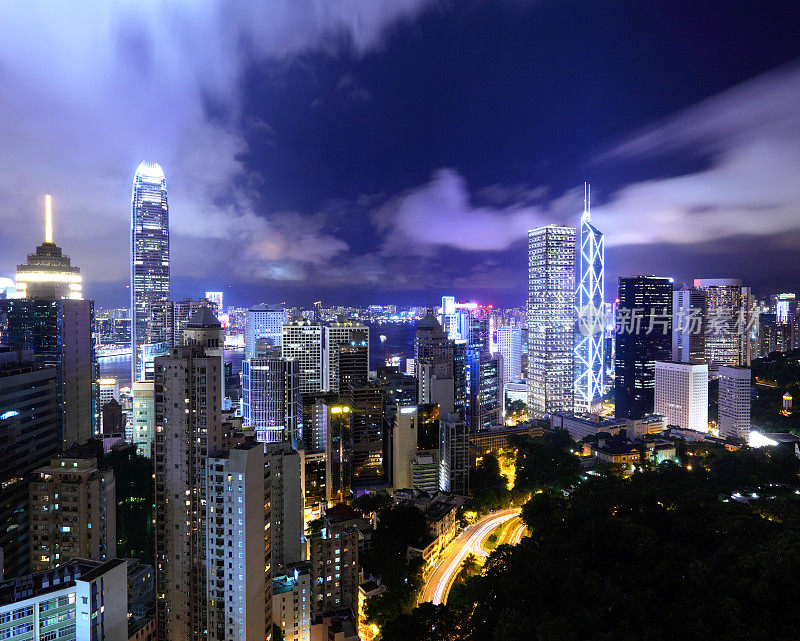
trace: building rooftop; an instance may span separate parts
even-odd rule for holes
[[[325,515],[328,520],[332,523],[338,523],[340,522],[363,518],[363,514],[359,511],[343,503],[340,503],[326,510]]]
[[[115,559],[105,562],[101,562],[82,559],[77,559],[54,569],[15,578],[0,583],[0,606],[5,606],[21,600],[28,599],[64,589],[75,585],[78,580],[87,582],[92,581],[114,568],[126,563],[125,559]]]
[[[211,328],[222,327],[220,322],[213,313],[210,308],[202,305],[194,314],[188,322],[186,326],[188,328]]]

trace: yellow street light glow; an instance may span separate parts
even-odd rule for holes
[[[53,243],[52,215],[52,198],[50,193],[48,192],[45,197],[45,242],[49,243]]]

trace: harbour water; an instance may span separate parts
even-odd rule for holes
[[[413,358],[414,325],[410,323],[370,323],[370,369],[374,370],[380,365],[384,364],[386,357],[393,355],[400,355],[404,358]],[[98,359],[100,377],[112,377],[118,380],[120,387],[129,387],[131,383],[131,358],[129,354]],[[232,363],[232,370],[234,374],[239,374],[244,354],[244,349],[225,350],[225,360]]]

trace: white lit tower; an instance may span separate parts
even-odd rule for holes
[[[574,364],[576,233],[575,227],[550,225],[529,230],[528,277],[528,302],[527,306],[529,367],[528,384],[528,411],[530,416],[543,417],[557,411],[571,411],[574,406]]]
[[[151,306],[157,302],[169,300],[170,290],[169,230],[167,192],[164,172],[157,163],[144,161],[138,166],[134,178],[132,191],[130,288],[131,296],[131,313],[132,381],[139,380],[142,346],[148,342],[148,324]]]
[[[575,340],[575,385],[574,408],[576,412],[590,412],[603,396],[604,318],[604,235],[591,224],[590,199],[590,185],[585,182],[584,209],[581,217],[580,244],[579,282],[576,297],[577,330]]]

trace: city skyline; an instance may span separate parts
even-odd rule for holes
[[[143,158],[158,161],[170,177],[173,285],[176,298],[217,290],[238,306],[268,301],[419,304],[443,291],[507,306],[524,301],[525,233],[544,224],[577,224],[581,182],[588,179],[595,185],[595,213],[602,218],[607,239],[607,279],[645,272],[689,283],[692,278],[744,277],[757,295],[791,289],[793,275],[784,269],[799,231],[796,214],[800,199],[792,174],[800,139],[793,108],[800,93],[799,46],[791,31],[792,14],[764,16],[752,5],[729,10],[727,27],[709,45],[705,33],[716,18],[712,9],[685,2],[671,3],[669,13],[618,1],[626,21],[597,8],[522,2],[507,6],[477,2],[469,9],[416,0],[381,8],[279,16],[267,26],[244,24],[249,7],[234,11],[228,28],[248,41],[271,31],[247,52],[232,51],[214,30],[206,8],[175,7],[169,18],[193,18],[188,39],[168,39],[149,10],[133,22],[124,7],[108,14],[110,28],[101,34],[82,24],[80,36],[53,29],[52,52],[10,56],[16,75],[47,88],[47,97],[27,119],[10,96],[36,93],[11,84],[0,104],[9,149],[26,149],[24,154],[0,158],[4,173],[0,275],[13,275],[15,246],[36,246],[41,194],[49,189],[60,203],[55,235],[85,273],[86,295],[105,307],[124,302],[127,191],[130,172]],[[20,28],[2,45],[24,54],[31,45],[16,38],[61,20],[58,11],[44,12],[32,25],[18,8],[3,7],[5,23]],[[562,56],[562,46],[578,36],[593,56]],[[134,110],[116,89],[127,81],[145,98]],[[313,20],[316,27],[286,38],[287,23]],[[84,63],[88,57],[113,66],[114,75]],[[457,65],[448,54],[456,41],[464,44]],[[676,57],[682,46],[709,54]],[[71,141],[72,132],[85,134],[79,150]],[[485,88],[482,96],[471,100],[476,82]],[[203,52],[186,43],[191,39],[208,45]],[[580,19],[563,26],[572,9]]]

